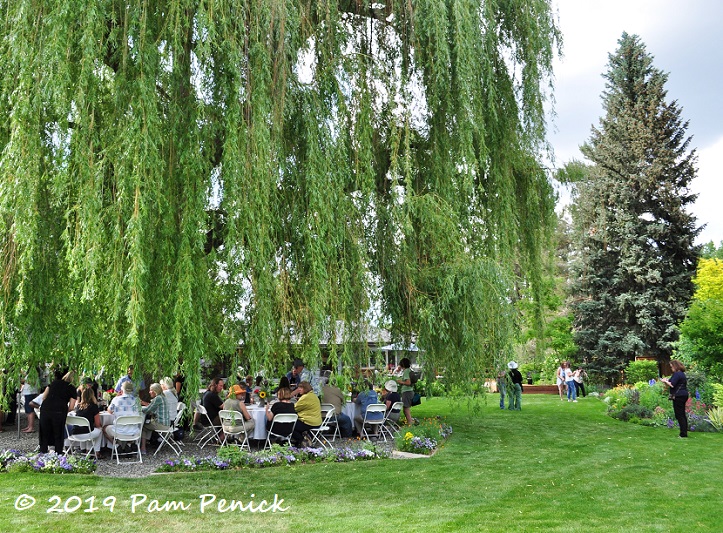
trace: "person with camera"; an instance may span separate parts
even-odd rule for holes
[[[685,366],[679,360],[671,360],[670,364],[673,371],[672,376],[668,379],[664,378],[660,380],[670,388],[669,397],[673,402],[675,417],[678,422],[680,429],[679,438],[688,438],[688,422],[685,410],[686,403],[689,397],[689,393],[687,389],[687,378],[685,374]]]

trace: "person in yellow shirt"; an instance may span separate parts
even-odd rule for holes
[[[321,404],[319,398],[313,391],[311,384],[307,381],[303,381],[298,385],[301,390],[301,394],[296,403],[295,407],[298,417],[296,424],[292,433],[291,442],[293,446],[300,447],[303,441],[304,433],[310,429],[317,428],[321,425],[322,421],[321,412]]]

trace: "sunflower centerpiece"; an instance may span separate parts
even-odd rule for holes
[[[260,384],[255,386],[253,390],[252,394],[258,405],[263,406],[271,399],[271,392],[268,380],[263,380]]]

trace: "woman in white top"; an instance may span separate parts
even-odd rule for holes
[[[27,377],[21,381],[21,394],[24,400],[24,407],[27,418],[27,426],[21,431],[24,433],[29,433],[34,432],[34,428],[36,416],[34,408],[30,405],[33,400],[38,394],[38,388],[32,385]]]
[[[558,389],[561,402],[564,398],[565,376],[565,368],[566,362],[563,361],[556,371],[556,382]]]
[[[160,383],[166,402],[171,420],[173,422],[177,414],[178,399],[176,392],[174,381],[169,377],[163,377]]]

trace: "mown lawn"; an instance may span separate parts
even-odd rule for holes
[[[363,532],[370,531],[720,531],[723,496],[723,434],[692,433],[688,440],[677,439],[677,431],[626,424],[606,417],[604,404],[591,397],[577,403],[561,402],[556,395],[524,395],[522,412],[500,411],[496,394],[491,396],[477,415],[440,398],[427,401],[413,411],[415,417],[442,415],[454,427],[454,435],[433,458],[414,460],[385,460],[340,464],[320,464],[226,472],[160,475],[142,479],[101,479],[94,476],[52,475],[0,475],[0,531],[80,530],[173,531],[317,531]],[[282,499],[286,512],[220,512],[215,502],[201,513],[199,496],[206,494],[228,500],[254,501]],[[167,501],[183,502],[189,509],[147,511],[154,499],[160,508]],[[21,494],[32,495],[37,503],[27,511],[16,510],[16,501]],[[52,504],[59,501],[59,507],[82,505],[72,513],[47,513]],[[131,497],[142,494],[148,499],[131,513]],[[109,497],[117,498],[112,512],[102,501]],[[97,510],[85,513],[93,496]]]

